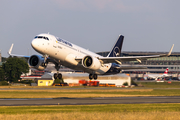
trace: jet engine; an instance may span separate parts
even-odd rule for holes
[[[100,62],[97,58],[89,56],[85,56],[82,61],[82,65],[86,68],[88,68],[95,71],[97,70],[101,67],[101,63]]]
[[[42,71],[43,70],[47,67],[47,63],[44,63],[44,58],[42,56],[38,55],[32,55],[29,59],[29,61],[28,62],[30,66],[34,68]]]

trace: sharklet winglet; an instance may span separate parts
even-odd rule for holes
[[[168,54],[167,55],[167,56],[171,55],[172,49],[173,51],[174,44],[173,44]]]
[[[12,54],[11,53],[13,48],[13,44],[12,44],[8,52],[8,53],[11,57]]]

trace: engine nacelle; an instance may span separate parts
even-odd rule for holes
[[[47,67],[47,64],[44,63],[44,58],[42,56],[38,55],[32,55],[29,59],[28,63],[29,63],[30,66],[34,68],[42,71],[43,70]]]
[[[82,65],[86,68],[88,68],[95,71],[99,69],[100,69],[101,65],[100,61],[96,58],[94,57],[89,56],[85,56],[82,61]]]

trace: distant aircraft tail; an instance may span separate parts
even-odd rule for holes
[[[164,74],[168,74],[168,68],[167,68],[164,73]]]
[[[107,57],[120,57],[122,46],[124,38],[124,36],[122,35],[120,35],[117,41],[110,52]]]

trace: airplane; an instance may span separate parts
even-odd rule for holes
[[[145,60],[149,58],[153,58],[169,56],[173,50],[174,44],[172,46],[168,54],[164,54],[147,56],[138,56],[124,57],[120,57],[122,45],[123,44],[124,36],[120,34],[116,42],[112,48],[109,54],[105,57],[102,56],[83,48],[76,45],[68,41],[55,36],[50,34],[43,33],[38,35],[32,40],[31,45],[33,49],[43,55],[34,55],[30,56],[11,54],[13,46],[13,43],[11,46],[8,52],[9,55],[13,57],[13,56],[18,57],[24,57],[28,59],[28,64],[32,67],[39,70],[43,70],[47,67],[48,63],[53,63],[55,66],[55,70],[59,71],[61,65],[62,65],[71,69],[84,71],[85,72],[89,73],[89,79],[97,79],[99,74],[100,75],[111,75],[120,73],[122,70],[127,69],[137,69],[137,67],[123,67],[121,66],[122,62],[127,61],[137,61],[141,63],[142,60]],[[58,73],[54,74],[54,78],[62,78],[62,74],[57,72]]]
[[[152,74],[154,73],[146,74],[145,73],[144,77],[146,81],[148,78],[156,79],[155,80],[161,79],[167,77],[171,77],[173,75],[169,75],[168,72],[169,69],[167,68],[164,73],[165,74]]]

